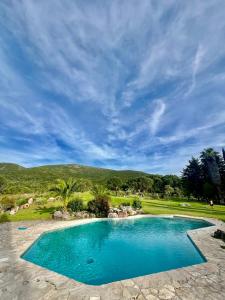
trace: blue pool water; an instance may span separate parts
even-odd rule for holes
[[[34,263],[84,283],[94,285],[98,285],[111,282],[173,269],[201,263],[206,261],[204,258],[188,237],[186,231],[193,229],[210,226],[211,224],[202,220],[189,219],[185,218],[142,218],[138,219],[110,220],[100,221],[61,230],[45,233],[22,255],[23,259]]]

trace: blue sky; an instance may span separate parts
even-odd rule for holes
[[[163,174],[174,173],[178,174],[192,155],[198,155],[203,148],[212,146],[219,150],[225,145],[225,1],[221,0],[178,1],[122,0],[106,1],[84,0],[32,0],[0,0],[0,161],[17,163],[27,166],[61,163],[76,163],[118,169],[132,169]]]

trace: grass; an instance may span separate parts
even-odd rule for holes
[[[181,203],[188,201],[183,200],[171,200],[157,199],[142,198],[143,209],[144,213],[157,215],[158,214],[179,214],[193,216],[207,217],[212,218],[216,218],[225,221],[225,206],[215,205],[212,209],[208,204],[199,202],[188,202],[190,206],[186,207],[182,207]],[[43,205],[36,205],[34,204],[27,209],[20,210],[14,215],[8,215],[8,221],[34,220],[48,220],[52,218],[52,214],[54,210],[56,210],[62,206],[62,201],[56,201],[54,202],[50,202]],[[111,199],[111,205],[116,206],[124,202],[128,202],[132,203],[134,196],[126,197],[117,197],[113,196]],[[86,192],[84,193],[76,193],[76,195],[83,199],[85,204],[92,199],[91,193]]]

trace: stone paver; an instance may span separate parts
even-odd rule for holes
[[[206,263],[196,265],[188,267],[130,279],[107,284],[100,286],[91,286],[80,283],[59,274],[40,267],[36,265],[23,260],[19,257],[44,231],[73,226],[99,220],[80,220],[60,222],[52,221],[41,222],[41,221],[10,223],[0,224],[0,299],[3,300],[37,300],[43,299],[90,300],[117,300],[121,299],[150,300],[162,300],[166,299],[179,300],[195,300],[199,299],[210,300],[225,300],[225,250],[221,248],[224,243],[211,237],[211,234],[218,228],[225,230],[225,223],[216,220],[206,219],[215,224],[215,226],[189,231],[188,235],[207,259]],[[27,226],[28,230],[20,231],[17,228],[20,226]]]

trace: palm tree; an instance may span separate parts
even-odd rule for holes
[[[67,179],[69,180],[58,180],[56,185],[51,188],[51,191],[55,192],[56,195],[61,197],[60,198],[63,200],[63,208],[65,212],[67,209],[67,207],[68,201],[71,195],[74,191],[76,183],[76,181],[72,178]]]
[[[95,198],[95,199],[102,196],[107,196],[108,194],[108,190],[102,185],[94,185],[91,190],[91,192]]]

